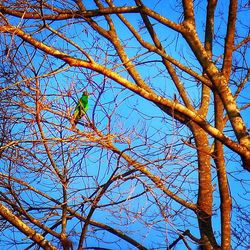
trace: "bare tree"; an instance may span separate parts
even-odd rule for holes
[[[250,138],[247,126],[249,122],[249,21],[247,17],[250,11],[247,2],[232,0],[228,2],[212,0],[204,1],[126,1],[98,0],[88,1],[74,0],[38,1],[4,0],[0,5],[1,58],[0,77],[1,114],[0,169],[0,194],[1,244],[8,247],[29,249],[41,247],[45,249],[174,249],[192,249],[196,246],[202,249],[229,249],[236,247],[249,247],[250,241],[246,227],[250,225],[247,217],[249,188],[248,173],[250,169]],[[72,126],[73,113],[78,100],[86,89],[90,93],[88,110],[76,127]]]

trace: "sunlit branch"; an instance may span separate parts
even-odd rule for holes
[[[159,96],[153,93],[150,93],[142,88],[132,83],[118,74],[101,65],[96,63],[90,62],[72,57],[67,54],[48,46],[41,42],[35,39],[20,29],[13,26],[0,26],[0,31],[10,33],[14,33],[29,43],[37,47],[41,50],[49,54],[66,62],[71,66],[75,66],[88,68],[107,76],[122,85],[134,92],[145,98],[152,101],[156,104],[163,105],[183,114],[185,117],[189,117],[191,119],[211,135],[221,141],[231,149],[241,155],[246,159],[250,159],[250,152],[243,146],[233,141],[215,128],[213,127],[205,120],[195,112],[188,109],[182,105],[165,98]]]
[[[87,10],[83,11],[75,10],[69,10],[67,11],[52,7],[51,11],[54,12],[58,12],[55,14],[45,14],[41,15],[40,13],[34,12],[30,12],[23,10],[14,10],[8,7],[6,7],[2,5],[0,5],[0,12],[4,14],[7,14],[18,17],[21,17],[25,19],[41,19],[41,18],[45,20],[58,20],[56,21],[76,18],[80,18],[87,17],[85,18],[100,16],[109,14],[122,13],[135,13],[139,12],[138,7],[125,7],[105,8],[93,10]]]
[[[140,243],[130,237],[123,232],[103,223],[95,221],[96,220],[90,220],[90,224],[94,226],[107,231],[126,241],[135,246],[139,249],[144,250],[148,249],[147,248],[143,247]],[[11,179],[11,180],[20,184],[37,194],[47,199],[48,201],[52,201],[59,208],[61,208],[61,202],[58,200],[53,198],[47,194],[35,188],[23,180],[7,175],[0,173],[0,177],[5,179],[7,180]],[[67,209],[68,213],[72,215],[72,216],[76,216],[79,220],[84,222],[87,218],[83,216],[73,209],[68,206]],[[0,213],[1,215],[1,210]],[[51,230],[53,229],[52,227]]]
[[[30,227],[16,216],[6,207],[2,204],[0,202],[0,213],[2,217],[3,217],[22,232],[34,241],[40,246],[45,249],[57,250],[58,249],[54,246],[40,234]]]
[[[236,26],[237,10],[237,0],[230,0],[229,8],[228,13],[227,32],[225,40],[224,51],[224,57],[223,61],[222,72],[227,80],[228,81],[229,79],[232,66],[232,55],[234,47],[235,30]]]

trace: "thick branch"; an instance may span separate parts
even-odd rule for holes
[[[143,250],[147,249],[144,247],[138,242],[127,235],[123,232],[112,227],[108,225],[92,220],[90,220],[90,224],[94,226],[107,231],[128,242],[139,249]],[[53,198],[30,185],[26,182],[25,181],[12,176],[5,175],[0,173],[0,177],[8,180],[10,179],[15,182],[18,183],[26,188],[27,188],[40,196],[41,196],[53,202],[57,205],[61,206],[61,202],[58,200]],[[86,217],[83,216],[68,206],[67,205],[67,210],[69,214],[73,215],[81,221],[85,221]],[[1,215],[1,210],[0,213]]]
[[[16,216],[6,207],[2,204],[0,202],[0,214],[10,223],[17,228],[31,239],[36,242],[39,246],[46,250],[56,250],[58,249],[54,246],[48,241],[40,234],[38,233],[33,229],[28,226]]]
[[[185,38],[202,66],[205,72],[208,76],[214,86],[220,97],[227,112],[230,121],[234,130],[236,136],[241,145],[245,147],[245,153],[243,153],[244,157],[243,162],[244,168],[250,170],[250,137],[248,131],[244,122],[241,116],[240,112],[233,95],[227,83],[227,80],[223,74],[222,75],[212,61],[211,58],[205,49],[198,37],[198,35],[192,23],[184,21],[183,25],[186,29],[186,31],[182,33]]]
[[[35,39],[20,29],[10,25],[6,26],[0,26],[0,32],[15,34],[20,37],[25,41],[48,54],[60,59],[73,66],[88,68],[106,76],[115,81],[146,99],[149,100],[157,105],[162,105],[175,111],[182,114],[185,117],[196,123],[213,137],[219,140],[228,147],[242,156],[245,164],[246,169],[250,170],[250,150],[246,147],[250,146],[250,139],[249,137],[242,119],[235,103],[234,97],[232,96],[233,100],[231,100],[231,96],[227,93],[222,93],[227,95],[223,96],[227,106],[230,109],[231,113],[229,112],[233,121],[230,121],[236,126],[235,131],[240,139],[241,145],[233,141],[217,129],[212,126],[202,117],[198,113],[187,108],[179,103],[157,95],[152,92],[150,93],[142,88],[132,83],[128,80],[122,77],[117,73],[111,70],[106,67],[96,63],[74,58],[70,56]],[[217,88],[231,92],[225,81],[224,77],[220,75],[215,65],[208,60],[208,56],[203,55],[201,59],[205,61],[205,70],[209,76],[213,81]],[[199,58],[202,51],[206,55],[206,52],[198,39],[198,45],[204,49],[198,48],[198,56]],[[197,38],[192,37],[194,44],[190,42],[192,46],[197,46]],[[185,32],[186,36],[188,36],[188,40],[190,40],[190,34],[194,32]],[[238,125],[234,123],[238,121]]]
[[[218,182],[221,202],[220,208],[221,212],[221,232],[222,236],[221,245],[222,249],[230,249],[231,235],[231,204],[232,202],[230,194],[230,190],[227,178],[226,166],[224,156],[224,151],[222,143],[217,140],[215,142],[214,159],[216,166]],[[224,127],[223,117],[223,113],[224,109],[220,97],[215,93],[215,124],[218,129],[222,131]]]
[[[212,56],[213,43],[214,29],[214,15],[215,9],[217,2],[217,0],[209,0],[207,6],[206,26],[205,33],[205,49],[209,55],[211,58]],[[209,88],[206,85],[202,85],[202,92],[201,103],[199,111],[199,113],[205,117],[206,117],[209,107],[210,100],[210,96],[211,92]]]
[[[178,91],[183,101],[187,107],[188,108],[192,110],[194,110],[194,109],[189,98],[185,89],[177,74],[175,70],[172,66],[170,62],[163,56],[162,55],[162,60],[168,72]],[[166,55],[165,50],[162,45],[160,40],[151,23],[148,17],[148,16],[143,13],[141,13],[142,20],[143,20],[146,27],[155,45],[158,50],[163,52],[163,55]],[[136,0],[138,6],[142,5],[141,1],[140,0]]]
[[[32,12],[28,12],[24,10],[14,10],[9,7],[6,7],[2,5],[0,5],[0,12],[3,14],[7,14],[13,16],[22,18],[27,19],[33,19],[54,20],[64,20],[74,18],[93,17],[105,15],[109,14],[124,13],[135,13],[139,12],[139,11],[138,7],[122,7],[106,8],[91,10],[80,11],[78,10],[69,10],[67,11],[63,10],[59,12],[57,8],[58,13],[52,14],[43,14],[39,13],[36,11]],[[55,12],[55,9],[50,10],[54,12]]]
[[[184,19],[188,21],[193,23],[194,25],[194,19],[195,21],[194,14],[194,10],[193,1],[187,0],[182,0],[183,5]]]
[[[232,55],[234,48],[234,43],[235,31],[237,12],[237,0],[231,0],[230,2],[229,9],[228,22],[227,31],[224,48],[224,57],[222,71],[224,75],[227,80],[229,79],[232,65]]]

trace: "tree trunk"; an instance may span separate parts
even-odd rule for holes
[[[202,249],[219,249],[218,245],[215,238],[212,227],[212,206],[213,202],[212,191],[213,193],[211,170],[211,163],[210,148],[207,135],[201,128],[194,124],[191,127],[194,135],[198,158],[198,175],[199,187],[197,205],[197,210],[198,208],[197,214],[199,227],[201,238],[201,245]]]

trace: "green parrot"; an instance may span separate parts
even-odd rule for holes
[[[87,91],[84,91],[82,96],[78,101],[77,105],[74,111],[73,117],[74,121],[74,125],[78,125],[77,124],[81,118],[85,115],[87,110],[88,110],[89,106],[88,103],[88,99],[89,95]]]

